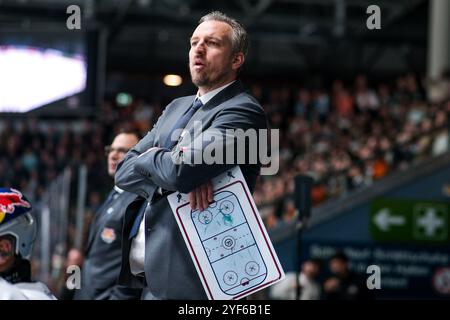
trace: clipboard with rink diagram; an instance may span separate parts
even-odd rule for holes
[[[243,176],[239,167],[235,167],[213,179],[214,195],[214,201],[203,211],[191,210],[187,194],[173,193],[167,197],[207,295],[210,300],[223,300],[240,299],[284,279],[284,273],[277,256]]]

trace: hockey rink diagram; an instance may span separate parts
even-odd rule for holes
[[[226,295],[236,295],[260,284],[264,281],[267,275],[267,269],[262,257],[260,251],[249,227],[240,203],[235,194],[229,191],[222,191],[214,195],[214,201],[208,208],[203,211],[196,210],[191,212],[191,218],[220,288]]]

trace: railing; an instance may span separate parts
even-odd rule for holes
[[[33,266],[35,269],[35,277],[39,280],[49,284],[55,283],[61,276],[64,266],[64,261],[67,253],[68,243],[81,247],[83,238],[87,171],[86,166],[83,165],[78,168],[66,168],[47,188],[41,200],[34,207],[35,214],[38,225],[38,236],[33,253]],[[76,211],[73,215],[70,209],[74,198],[71,192],[71,184],[77,184],[77,194]],[[73,234],[71,225],[73,220],[75,220],[75,228]],[[74,178],[73,171],[78,172],[78,176]]]

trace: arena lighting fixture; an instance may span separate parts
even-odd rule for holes
[[[78,55],[69,55],[54,49],[20,46],[0,46],[0,112],[27,112],[42,106],[73,95],[81,92],[86,89],[87,69],[86,62],[82,56]]]
[[[168,74],[164,76],[163,81],[166,86],[173,86],[171,87],[179,86],[181,85],[183,80],[181,76],[174,74]]]
[[[127,93],[122,93],[124,92],[117,94],[116,98],[116,102],[118,106],[122,107],[126,107],[130,105],[132,103],[133,99],[131,95]]]

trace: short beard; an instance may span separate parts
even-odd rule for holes
[[[208,75],[198,76],[195,79],[193,76],[191,71],[191,79],[194,85],[198,87],[208,86],[210,85],[209,80],[207,76]]]
[[[201,75],[197,75],[197,78],[194,78],[191,71],[191,80],[195,86],[199,87],[203,87],[205,89],[209,91],[209,89],[213,88],[219,83],[226,77],[226,71],[221,74],[219,74],[215,81],[211,81],[207,75],[205,74]]]

